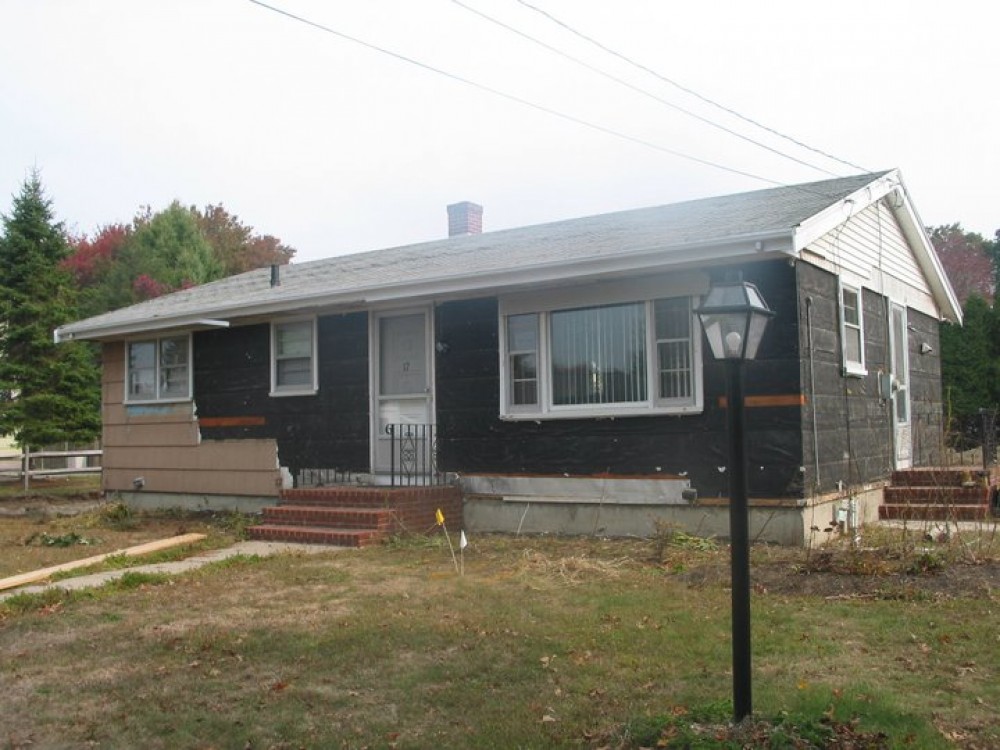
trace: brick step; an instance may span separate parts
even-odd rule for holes
[[[385,532],[368,529],[338,529],[292,525],[262,524],[247,529],[249,537],[255,540],[321,544],[344,547],[361,547],[380,543],[386,536]]]
[[[266,524],[292,526],[330,527],[337,529],[364,529],[384,531],[391,531],[393,524],[393,511],[382,507],[374,508],[350,507],[334,507],[319,505],[281,505],[263,508],[262,523]]]
[[[884,504],[879,507],[879,519],[884,520],[940,520],[971,521],[984,520],[990,518],[990,507],[983,505],[963,505],[953,506],[933,504]]]
[[[891,481],[892,486],[899,487],[962,487],[965,482],[972,481],[981,486],[991,479],[991,473],[982,469],[966,468],[924,468],[920,469],[897,470],[892,472]]]
[[[457,487],[446,486],[406,487],[370,487],[336,486],[313,488],[302,488],[283,490],[280,496],[279,505],[315,505],[341,507],[378,507],[417,503],[446,505],[450,502],[460,502],[461,494]]]
[[[390,495],[387,488],[375,487],[331,486],[333,487],[301,488],[283,490],[280,495],[279,505],[314,506],[355,508],[370,508],[387,506]]]
[[[907,504],[929,504],[950,506],[955,505],[990,505],[993,489],[989,487],[981,487],[909,486],[899,487],[893,486],[884,488],[884,503],[900,505]]]

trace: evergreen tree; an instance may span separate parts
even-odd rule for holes
[[[100,392],[98,372],[92,350],[83,343],[56,344],[52,336],[55,328],[72,320],[76,313],[73,283],[70,274],[60,265],[70,252],[61,225],[55,222],[50,202],[45,195],[38,174],[34,172],[23,184],[20,194],[15,196],[11,216],[3,216],[3,232],[0,236],[0,433],[14,436],[18,445],[36,448],[64,441],[86,443],[100,433]]]

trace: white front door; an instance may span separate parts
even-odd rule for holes
[[[430,326],[430,312],[426,310],[412,310],[374,315],[372,329],[373,375],[372,464],[376,475],[386,475],[393,467],[398,473],[401,463],[411,459],[410,453],[400,457],[398,446],[393,452],[391,436],[386,430],[391,426],[398,439],[401,429],[410,437],[427,443],[416,446],[420,450],[432,450],[431,434],[427,429],[433,422],[433,384]],[[417,465],[417,471],[430,468]]]
[[[891,416],[893,424],[894,452],[894,468],[899,469],[909,468],[912,464],[912,432],[910,410],[908,363],[908,328],[906,307],[890,303],[890,334]]]

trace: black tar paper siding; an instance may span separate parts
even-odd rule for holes
[[[725,412],[718,399],[725,394],[724,370],[704,348],[705,408],[703,414],[691,415],[525,421],[504,421],[499,418],[499,374],[498,301],[493,297],[441,303],[436,309],[436,384],[439,467],[446,471],[504,473],[591,475],[686,475],[702,497],[727,494],[726,475],[719,469],[726,465]],[[756,283],[767,302],[778,313],[765,336],[758,360],[746,365],[746,395],[800,395],[795,276],[786,262],[769,262],[746,265],[743,278]],[[802,437],[801,406],[749,408],[747,415],[750,493],[756,496],[799,496],[801,492]],[[720,269],[712,274],[721,280],[728,269]]]
[[[319,391],[313,396],[270,397],[270,325],[262,324],[201,332],[194,334],[194,380],[195,400],[199,417],[264,417],[262,426],[201,427],[203,439],[273,438],[277,440],[280,463],[294,471],[300,468],[333,468],[350,471],[367,471],[369,460],[368,315],[363,312],[319,317],[317,330]]]

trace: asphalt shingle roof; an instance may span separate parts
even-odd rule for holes
[[[885,174],[881,172],[561,221],[546,224],[452,238],[282,266],[280,286],[271,287],[269,268],[259,269],[175,293],[64,326],[61,336],[84,335],[106,329],[201,316],[205,318],[238,316],[240,310],[266,305],[290,309],[319,297],[362,298],[367,291],[422,282],[469,279],[516,269],[542,268],[587,259],[597,260],[650,251],[664,252],[694,244],[712,245],[750,235],[789,232],[807,219]]]

